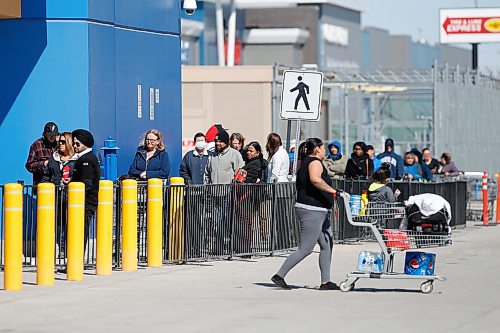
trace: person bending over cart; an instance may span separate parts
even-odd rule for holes
[[[316,138],[309,138],[305,143],[305,151],[300,168],[297,173],[296,187],[297,191],[297,198],[295,206],[295,210],[300,223],[300,240],[298,249],[289,256],[275,275],[271,279],[276,285],[284,289],[291,289],[284,279],[288,272],[312,252],[317,242],[320,246],[319,264],[321,273],[321,281],[320,290],[339,290],[338,286],[330,280],[330,272],[333,242],[330,221],[330,210],[333,204],[335,191],[331,186],[332,181],[321,161],[324,159],[326,151],[323,142]]]
[[[422,194],[411,196],[405,202],[406,217],[401,221],[400,230],[408,230],[421,231],[427,234],[446,234],[451,235],[451,229],[449,225],[451,218],[451,208],[449,203],[442,197],[438,195],[429,193]],[[449,240],[451,243],[451,238]]]

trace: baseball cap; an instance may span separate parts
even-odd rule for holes
[[[53,122],[49,122],[45,124],[43,134],[49,136],[55,136],[59,135],[58,126]]]

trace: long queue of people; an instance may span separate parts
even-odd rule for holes
[[[230,134],[220,125],[214,125],[205,133],[199,132],[194,137],[195,148],[184,155],[179,170],[179,175],[184,178],[187,184],[226,184],[236,181],[248,183],[264,182],[269,183],[287,181],[292,170],[294,149],[289,153],[284,149],[281,137],[275,133],[269,134],[264,148],[256,140],[245,145],[245,137],[239,133]],[[385,140],[384,151],[376,156],[373,146],[361,141],[354,143],[352,152],[349,156],[343,152],[341,142],[331,141],[326,148],[326,155],[322,162],[331,178],[372,179],[375,172],[381,167],[382,163],[388,163],[390,167],[390,178],[414,181],[430,181],[439,176],[455,176],[460,173],[449,153],[443,153],[439,161],[432,157],[429,147],[420,151],[415,147],[404,154],[404,158],[394,152],[394,139]],[[27,170],[33,174],[33,185],[43,182],[52,182],[58,185],[64,185],[75,179],[74,175],[74,166],[81,157],[90,152],[94,143],[92,134],[85,130],[76,130],[76,136],[84,134],[88,139],[86,146],[75,137],[75,131],[60,133],[56,124],[51,121],[45,125],[42,136],[31,145],[26,165]],[[127,174],[122,177],[143,180],[153,178],[168,179],[171,171],[170,159],[164,143],[162,133],[154,128],[145,133],[140,142]],[[94,157],[89,171],[84,171],[86,183],[95,188],[96,179],[99,179],[99,166],[96,155],[92,153]],[[305,141],[299,146],[298,163],[300,168],[301,156],[304,156]],[[84,150],[75,145],[81,143]]]
[[[350,158],[343,154],[340,142],[336,141],[332,141],[327,147],[327,156],[324,158],[323,163],[330,177],[337,178],[360,179],[371,179],[374,174],[382,165],[382,163],[389,163],[390,167],[390,178],[398,180],[402,179],[412,181],[431,181],[438,176],[456,176],[461,173],[451,158],[451,154],[447,152],[443,153],[439,161],[432,157],[431,153],[429,148],[424,148],[421,152],[417,148],[413,148],[404,154],[404,159],[394,151],[394,140],[389,138],[385,141],[384,152],[376,155],[373,146],[361,141],[354,143],[352,152]]]

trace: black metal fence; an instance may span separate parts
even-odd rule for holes
[[[163,262],[179,262],[259,255],[271,255],[275,252],[296,248],[299,240],[299,225],[293,208],[295,203],[296,193],[295,183],[279,183],[275,184],[241,184],[184,186],[166,185],[163,189]],[[452,227],[466,226],[466,181],[458,181],[434,183],[400,182],[389,183],[390,187],[400,189],[401,193],[398,200],[403,201],[411,195],[423,193],[433,193],[443,196],[452,206]],[[24,185],[23,257],[25,266],[36,266],[36,188]],[[63,267],[66,263],[67,192],[65,187],[56,187],[56,265]],[[337,242],[366,239],[370,234],[364,229],[351,226],[345,219],[344,205],[339,198],[331,215],[334,238]],[[138,188],[137,258],[139,263],[147,263],[147,184],[139,183]],[[113,262],[116,267],[121,267],[122,214],[121,203],[122,191],[119,183],[115,184],[114,201],[113,242]],[[89,266],[95,265],[96,251],[96,221],[90,224],[89,239],[86,244],[84,265]],[[352,194],[359,194],[370,185],[367,181],[349,180],[334,180],[334,188],[341,189]],[[3,213],[1,227],[0,266],[3,266]]]

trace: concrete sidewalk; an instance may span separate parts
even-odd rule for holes
[[[436,272],[448,278],[446,283],[435,282],[433,294],[420,294],[418,281],[359,280],[356,284],[356,289],[348,293],[317,290],[319,282],[318,254],[314,253],[290,272],[285,280],[299,288],[288,291],[276,289],[270,279],[286,256],[171,266],[155,269],[143,268],[134,273],[116,272],[110,277],[98,277],[89,271],[83,282],[65,282],[65,275],[58,275],[55,287],[39,287],[35,285],[35,273],[25,273],[23,292],[0,292],[0,332],[68,332],[73,331],[120,332],[150,331],[201,332],[323,332],[327,330],[341,332],[358,332],[365,330],[392,332],[498,332],[500,325],[500,227],[478,227],[471,224],[468,229],[455,232],[453,246],[428,250],[437,254]],[[375,243],[335,246],[332,270],[334,282],[342,282],[347,272],[355,268],[359,251],[367,249],[378,250]],[[3,273],[0,273],[0,282],[3,287]],[[402,266],[403,254],[398,262]]]

